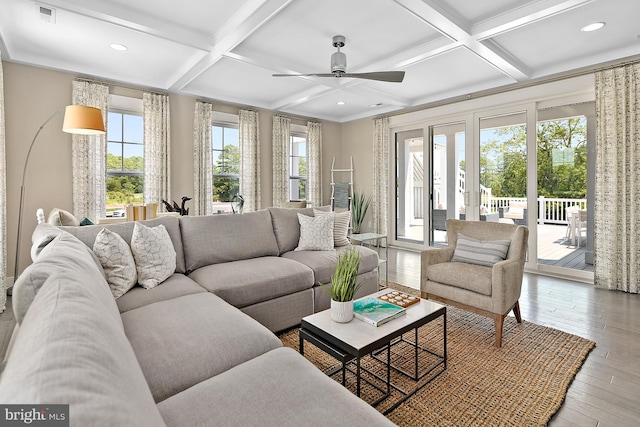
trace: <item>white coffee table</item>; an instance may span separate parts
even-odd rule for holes
[[[345,372],[347,364],[351,363],[355,364],[356,385],[356,393],[360,398],[362,374],[361,358],[370,354],[379,361],[386,364],[386,379],[375,376],[386,383],[386,391],[369,382],[384,395],[371,404],[375,406],[389,396],[392,387],[402,393],[404,397],[386,410],[387,414],[446,369],[447,354],[446,343],[446,306],[422,299],[418,303],[407,308],[407,314],[376,327],[355,318],[350,323],[338,323],[330,319],[330,309],[302,318],[299,336],[300,353],[304,355],[304,342],[308,341],[341,362],[342,381],[345,385]],[[441,355],[418,345],[418,328],[442,316],[443,320],[443,346]],[[391,346],[402,341],[413,345],[415,368],[413,373],[408,373],[393,365],[390,360]],[[418,382],[427,375],[434,374],[429,380],[419,385],[415,390],[408,392],[392,384],[390,376],[391,368]],[[419,351],[427,351],[438,358],[438,362],[419,374],[418,359]],[[413,330],[415,335],[413,342],[405,340],[402,336]],[[384,349],[388,349],[386,361],[379,358]],[[390,290],[383,290],[369,296],[378,296],[386,293]],[[335,370],[329,374],[339,372]]]

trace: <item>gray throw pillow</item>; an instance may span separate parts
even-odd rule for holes
[[[69,212],[58,208],[54,208],[50,213],[47,220],[48,224],[56,226],[79,226],[79,223],[75,216]]]
[[[334,246],[337,247],[345,246],[350,244],[349,238],[347,238],[349,227],[350,220],[351,216],[351,211],[346,211],[342,212],[334,212]],[[327,212],[314,208],[314,216],[317,216],[330,214],[333,212]]]
[[[483,241],[466,236],[462,234],[458,234],[457,243],[452,262],[461,262],[491,267],[496,263],[505,260],[510,244],[510,240],[499,240]]]

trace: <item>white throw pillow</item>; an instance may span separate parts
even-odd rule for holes
[[[143,288],[148,289],[152,288],[163,282],[175,272],[176,266],[176,253],[169,235],[163,224],[150,228],[136,221],[131,241],[131,249],[135,260],[138,277],[138,282]]]
[[[333,233],[334,237],[334,246],[337,247],[345,246],[351,244],[347,237],[351,215],[351,211],[345,211],[343,212],[334,212],[334,229]],[[314,208],[314,216],[325,215],[332,213]]]
[[[107,229],[102,229],[96,237],[93,247],[93,251],[100,262],[104,271],[106,279],[113,295],[116,299],[123,295],[137,283],[137,276],[136,265],[131,250],[128,245],[121,236]]]
[[[299,246],[294,250],[299,251],[303,250],[316,251],[334,250],[334,239],[333,235],[334,225],[334,214],[330,213],[324,215],[311,217],[299,213],[297,214],[300,225],[300,233]]]
[[[505,260],[510,244],[510,240],[499,240],[483,241],[466,236],[462,234],[458,234],[457,242],[452,262],[459,262],[468,263],[491,267],[496,263]]]

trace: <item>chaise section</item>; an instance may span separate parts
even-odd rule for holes
[[[189,277],[206,289],[236,307],[240,308],[302,291],[311,288],[314,283],[312,270],[298,262],[279,257],[263,257],[206,266],[198,269],[190,274]]]
[[[282,348],[271,351],[215,377],[201,383],[158,404],[159,409],[167,426],[219,426],[318,426],[339,425],[355,427],[390,426],[394,425],[377,411],[336,382],[327,378],[324,374],[292,349]]]
[[[121,313],[147,305],[162,301],[170,300],[181,296],[207,292],[204,288],[183,274],[175,273],[159,285],[150,289],[145,289],[140,286],[135,286],[117,299],[116,301],[118,308]]]
[[[131,344],[155,401],[159,402],[190,387],[282,345],[279,339],[263,326],[211,293],[200,293],[180,297],[167,301],[161,301],[122,313],[122,319],[126,335]]]
[[[152,427],[164,425],[134,353],[125,335],[120,316],[106,281],[98,271],[86,245],[64,232],[49,244],[30,268],[34,277],[46,277],[30,305],[17,333],[0,381],[0,402],[7,404],[41,404],[62,403],[70,405],[70,417],[72,425],[85,426],[91,425],[118,426],[131,425]],[[22,281],[29,279],[21,276],[15,287],[32,286]],[[13,299],[21,298],[22,290],[16,289]]]

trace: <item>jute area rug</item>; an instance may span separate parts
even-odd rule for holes
[[[399,426],[545,426],[562,404],[569,386],[595,343],[586,339],[526,321],[519,325],[511,315],[505,319],[502,349],[494,347],[494,322],[486,317],[447,306],[447,345],[448,357],[446,370],[387,415],[390,420]],[[438,320],[419,329],[419,344],[438,353],[442,353],[442,321]],[[310,343],[305,343],[305,357],[326,373],[340,364]],[[395,364],[408,368],[413,367],[413,355],[403,343],[392,347],[391,359]],[[416,382],[396,372],[392,372],[392,382],[405,390],[412,390],[425,380]],[[284,345],[298,350],[298,330],[294,329],[279,335]],[[368,356],[362,360],[362,366],[381,375],[387,375],[381,363]],[[370,403],[380,396],[380,392],[363,382],[362,398]],[[403,396],[395,390],[392,395],[375,408],[383,413]],[[420,352],[420,367],[429,364],[433,358],[429,353]],[[348,372],[346,387],[355,391],[355,376]],[[390,283],[390,287],[417,294],[415,290]],[[341,374],[332,376],[337,381],[341,381]],[[379,356],[386,360],[386,351]],[[413,333],[404,336],[412,339]]]

